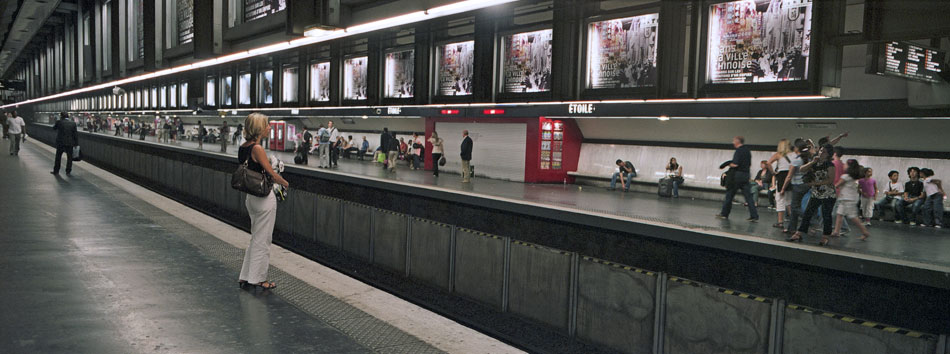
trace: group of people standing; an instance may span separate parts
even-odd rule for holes
[[[934,178],[934,173],[932,169],[912,167],[907,170],[910,181],[900,185],[898,170],[887,173],[890,180],[883,198],[876,202],[877,190],[872,169],[862,166],[855,159],[843,160],[845,149],[837,145],[847,132],[834,138],[822,137],[816,145],[811,139],[798,138],[791,142],[787,139],[780,140],[776,152],[767,160],[761,162],[762,168],[753,184],[774,190],[774,203],[778,221],[773,225],[789,234],[788,241],[802,241],[816,216],[822,224],[822,234],[819,245],[826,245],[831,239],[842,234],[848,220],[859,228],[861,235],[858,239],[865,240],[871,235],[867,228],[873,215],[875,205],[892,207],[897,215],[895,222],[915,225],[918,212],[922,212],[923,220],[922,226],[942,227],[944,191],[940,180]],[[732,139],[736,150],[732,160],[723,165],[732,168],[732,181],[727,186],[727,193],[720,213],[717,217],[728,218],[734,196],[740,189],[745,195],[750,214],[749,221],[754,222],[759,219],[755,203],[757,191],[749,182],[749,169],[751,153],[744,143],[744,138],[740,136]],[[911,213],[905,212],[905,207],[910,207]]]

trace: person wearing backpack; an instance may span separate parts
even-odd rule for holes
[[[614,162],[618,167],[617,171],[613,175],[611,181],[611,186],[607,189],[611,191],[615,190],[616,183],[619,177],[624,192],[628,192],[633,178],[636,177],[636,171],[633,165],[630,161],[625,161],[618,159]],[[626,181],[623,180],[625,176]]]
[[[329,157],[330,135],[329,131],[321,124],[319,127],[317,134],[318,140],[318,152],[319,160],[318,167],[323,168],[329,167]]]

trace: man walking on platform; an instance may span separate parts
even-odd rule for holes
[[[462,170],[462,183],[467,183],[471,182],[471,166],[470,162],[472,158],[473,142],[469,135],[468,130],[463,130],[463,140],[461,144],[461,152],[460,154]]]
[[[757,222],[759,218],[757,212],[755,200],[752,195],[749,181],[750,181],[751,152],[749,148],[744,145],[744,139],[741,135],[733,138],[733,144],[736,149],[732,160],[728,165],[733,171],[733,179],[727,186],[727,193],[720,213],[717,217],[723,219],[727,219],[730,213],[733,200],[737,191],[741,188],[747,202],[750,216],[746,221]]]
[[[59,173],[62,156],[65,152],[67,156],[66,171],[67,176],[71,174],[73,158],[73,148],[78,145],[78,136],[77,125],[69,117],[67,113],[61,111],[60,118],[54,125],[53,129],[57,132],[56,141],[56,152],[55,154],[54,169],[50,172],[55,175]]]
[[[222,154],[227,152],[227,147],[229,142],[228,137],[230,133],[230,128],[227,123],[227,121],[224,121],[220,129],[220,135],[219,133],[220,138],[221,150]]]
[[[384,131],[381,137],[381,141],[382,151],[386,151],[387,157],[388,170],[395,172],[396,160],[398,156],[398,147],[399,145],[393,133],[389,132],[388,128],[384,128]]]
[[[22,118],[17,116],[16,111],[13,111],[10,116],[6,120],[9,127],[8,130],[8,136],[10,140],[10,155],[18,155],[20,148],[20,143],[25,134],[25,122]]]

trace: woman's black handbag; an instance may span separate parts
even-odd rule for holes
[[[247,161],[243,163],[239,165],[237,169],[232,175],[231,184],[232,188],[259,197],[264,197],[270,194],[274,184],[266,174],[255,171],[249,169]]]
[[[445,156],[440,157],[440,158],[438,162],[439,166],[446,166],[444,165],[448,162],[447,161],[445,157]]]

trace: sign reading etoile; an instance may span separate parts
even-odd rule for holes
[[[594,104],[569,104],[568,111],[569,114],[593,114],[596,108],[595,108]]]

